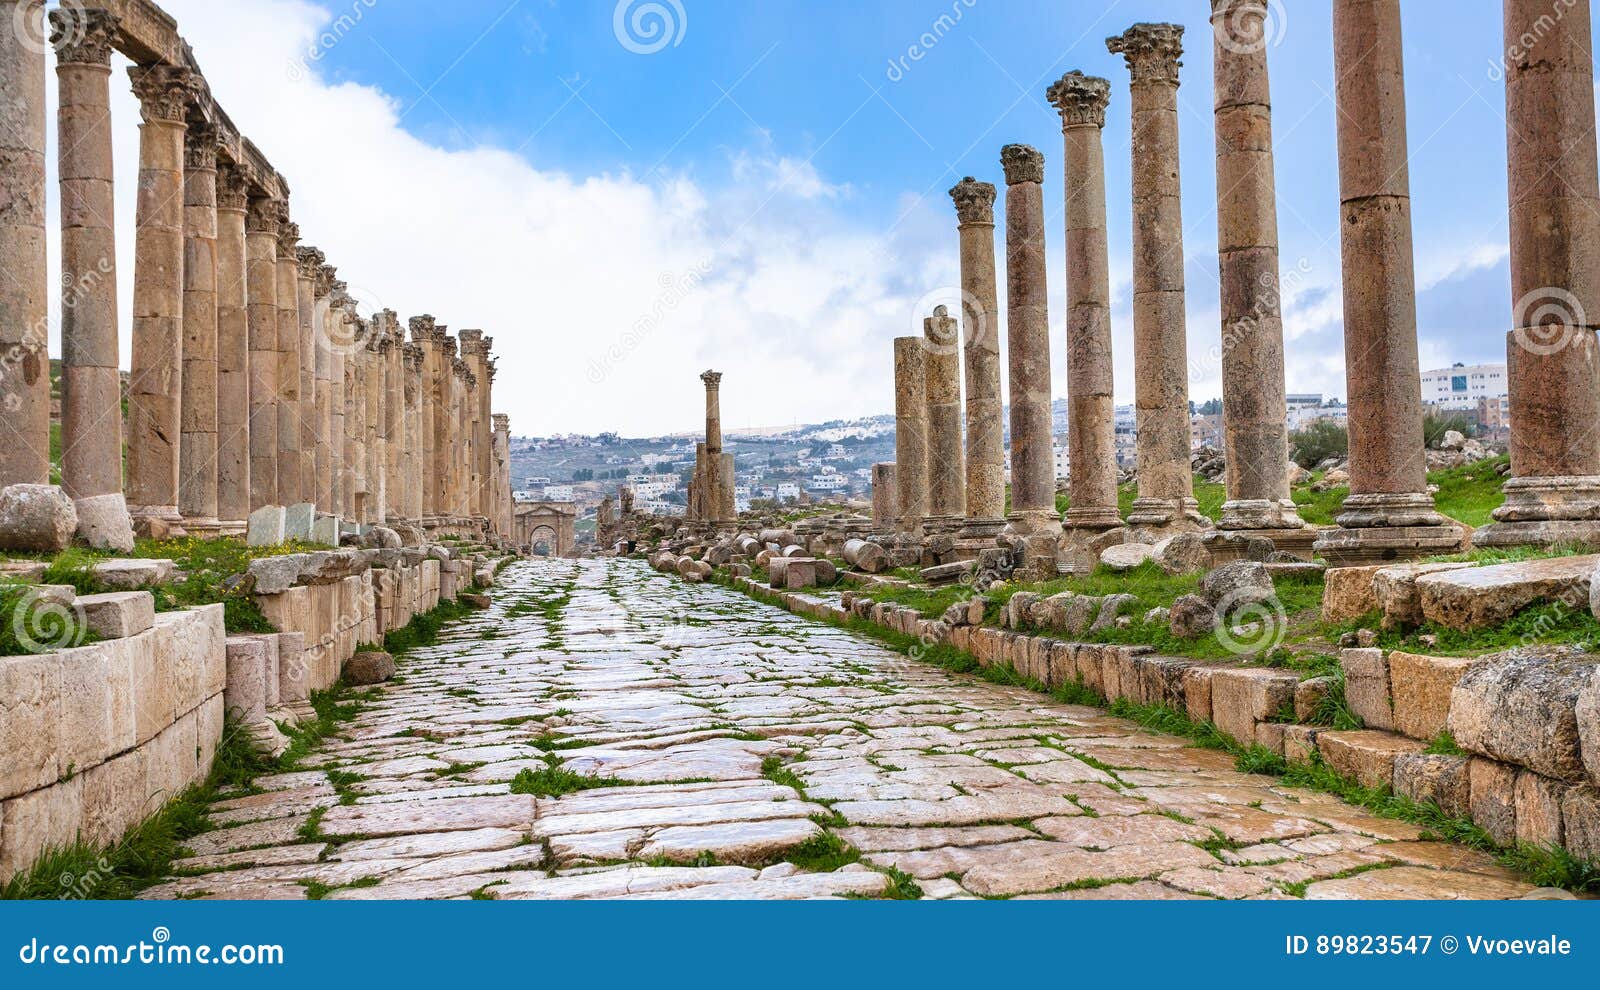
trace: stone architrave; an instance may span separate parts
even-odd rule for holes
[[[958,322],[943,305],[924,321],[928,445],[929,529],[938,532],[954,532],[961,528],[965,518],[965,469],[962,440],[962,423],[960,350],[961,346]]]
[[[1358,565],[1454,553],[1460,549],[1465,530],[1439,514],[1427,484],[1419,366],[1400,0],[1334,0],[1334,27],[1342,213],[1344,308],[1349,416],[1351,493],[1337,519],[1340,529],[1323,531],[1314,549],[1333,565]]]
[[[118,312],[110,94],[111,54],[120,21],[107,10],[71,8],[51,11],[52,38],[57,52],[59,181],[61,194],[63,407],[62,424],[62,481],[67,495],[73,499],[78,516],[77,537],[95,548],[131,551],[135,542],[122,486],[123,437],[118,346]]]
[[[249,448],[250,422],[250,373],[246,218],[248,202],[248,181],[238,166],[223,164],[217,174],[217,511],[224,532],[243,531],[250,513]]]
[[[1072,71],[1050,87],[1047,97],[1060,113],[1064,138],[1067,283],[1067,374],[1069,413],[1070,505],[1064,519],[1070,538],[1083,543],[1122,524],[1117,501],[1117,472],[1104,159],[1102,134],[1111,91],[1108,80]]]
[[[1600,320],[1600,170],[1593,136],[1596,120],[1590,5],[1587,0],[1505,0],[1506,98],[1509,151],[1510,245],[1514,324],[1507,340],[1512,476],[1505,486],[1506,503],[1494,512],[1494,523],[1473,535],[1474,546],[1549,545],[1565,542],[1600,543],[1600,358],[1595,332]]]
[[[1129,525],[1157,537],[1209,527],[1193,494],[1186,316],[1185,255],[1181,197],[1178,95],[1184,28],[1174,24],[1136,24],[1120,36],[1106,41],[1110,52],[1123,55],[1130,71],[1132,106],[1133,303],[1139,495],[1128,518]]]
[[[158,64],[128,70],[141,107],[139,192],[136,214],[135,262],[131,364],[128,393],[128,500],[134,520],[155,519],[175,523],[181,520],[178,504],[183,343],[184,272],[184,186],[186,117],[198,91],[198,80],[187,68]]]
[[[926,392],[926,343],[923,337],[903,337],[893,341],[896,404],[896,461],[898,534],[912,541],[924,536],[924,523],[928,513],[928,444]]]
[[[14,109],[0,114],[0,266],[6,276],[0,279],[0,395],[6,399],[0,411],[0,489],[14,484],[47,484],[50,474],[51,388],[48,349],[48,279],[46,239],[46,52],[35,40],[45,36],[44,0],[0,0],[0,89]]]
[[[1217,529],[1272,539],[1280,550],[1307,556],[1315,533],[1302,522],[1289,493],[1284,354],[1270,88],[1267,55],[1267,0],[1212,0],[1213,12],[1219,244],[1222,321],[1221,349],[1228,494]]]
[[[184,272],[183,300],[182,399],[180,411],[179,508],[186,530],[203,535],[219,532],[217,451],[219,403],[218,382],[218,285],[217,134],[213,127],[192,123],[186,136]]]
[[[1010,380],[1012,506],[1005,535],[1013,545],[1025,545],[1025,568],[1039,578],[1055,573],[1054,545],[1062,535],[1061,517],[1055,509],[1054,458],[1052,430],[1050,333],[1048,319],[1046,245],[1043,201],[1044,155],[1028,145],[1007,145],[1000,156],[1007,183],[1006,203],[1008,328]]]
[[[249,346],[249,474],[251,511],[278,504],[278,328],[277,277],[278,231],[286,213],[281,201],[259,196],[249,200],[247,218],[247,303]]]
[[[1001,386],[999,328],[1000,319],[995,258],[994,206],[998,193],[993,185],[967,176],[950,191],[958,216],[962,296],[966,398],[965,498],[967,522],[963,535],[969,538],[993,538],[1003,529],[1006,514],[1004,428],[1004,399]]]

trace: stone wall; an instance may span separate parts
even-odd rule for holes
[[[222,732],[226,675],[223,606],[211,605],[187,611],[157,614],[151,627],[137,634],[50,654],[0,658],[0,812],[0,882],[28,866],[45,850],[80,840],[95,844],[110,844],[187,787],[207,777]]]

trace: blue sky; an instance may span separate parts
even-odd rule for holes
[[[890,338],[914,331],[919,307],[956,282],[956,229],[946,190],[966,173],[999,183],[998,150],[1009,141],[1034,144],[1046,153],[1054,336],[1062,338],[1060,120],[1042,98],[1047,85],[1072,68],[1106,76],[1114,83],[1106,142],[1119,402],[1132,402],[1128,71],[1103,41],[1137,21],[1172,21],[1188,27],[1181,111],[1193,393],[1203,399],[1221,391],[1203,353],[1218,340],[1210,31],[1206,0],[681,0],[656,4],[672,22],[670,41],[648,54],[649,38],[618,39],[613,0],[473,0],[451,4],[405,0],[237,0],[238,18],[287,12],[249,39],[260,49],[309,44],[312,98],[383,109],[366,146],[376,155],[372,183],[398,180],[419,156],[463,164],[460,181],[414,180],[446,203],[489,189],[527,217],[453,229],[447,209],[418,222],[415,233],[460,266],[424,300],[396,262],[374,254],[361,277],[395,309],[427,308],[455,327],[486,324],[522,381],[551,381],[551,389],[504,390],[516,431],[692,429],[700,368],[726,366],[729,422],[757,427],[891,410]],[[1406,3],[1406,51],[1423,364],[1502,359],[1509,314],[1503,85],[1491,72],[1502,45],[1499,2]],[[1288,271],[1289,389],[1343,394],[1331,16],[1328,0],[1296,0],[1277,9],[1271,50],[1284,270]],[[219,32],[240,27],[198,0],[169,2],[227,105],[258,119],[274,161],[300,162],[252,77]],[[350,178],[282,164],[325,240],[357,259],[369,250],[352,235],[380,225],[377,217],[352,225],[333,210]],[[504,269],[506,251],[524,260],[523,276],[478,284],[473,272]],[[650,313],[649,342],[604,347]],[[1056,340],[1057,397],[1064,394],[1064,341]],[[489,305],[499,295],[515,296],[521,310]],[[559,374],[560,364],[589,366],[591,374]],[[339,122],[319,122],[316,135],[338,135]],[[623,0],[623,17],[649,3]],[[693,256],[706,266],[684,281]]]

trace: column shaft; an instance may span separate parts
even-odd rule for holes
[[[904,537],[921,538],[928,511],[928,445],[926,393],[926,343],[920,336],[894,339],[894,361],[896,400],[896,449],[899,532]]]
[[[218,172],[217,249],[217,514],[228,528],[243,526],[250,512],[250,371],[246,218],[248,198],[247,180],[236,166],[227,165]]]
[[[1005,480],[1004,419],[999,334],[1000,319],[995,258],[994,203],[998,195],[994,186],[968,177],[950,191],[958,214],[963,315],[966,397],[965,502],[969,536],[996,536],[1006,515]]]
[[[301,248],[297,254],[296,291],[298,339],[297,351],[299,383],[297,414],[300,441],[299,462],[299,493],[301,502],[319,503],[319,477],[316,470],[317,447],[319,442],[316,397],[315,275],[325,258],[316,248]]]
[[[1055,513],[1054,460],[1052,434],[1050,341],[1049,337],[1045,237],[1042,189],[1044,158],[1036,149],[1012,144],[1001,152],[1008,186],[1006,196],[1008,308],[1010,382],[1012,519],[1024,525],[1049,517],[1060,525]]]
[[[249,474],[251,511],[278,503],[278,337],[277,274],[278,230],[284,211],[279,200],[257,198],[250,200],[247,218],[247,303],[249,342]]]
[[[957,320],[942,305],[924,323],[926,350],[926,389],[929,477],[929,514],[940,528],[953,530],[959,527],[966,515],[965,492],[965,468],[962,441],[960,338]]]
[[[217,143],[214,128],[190,127],[186,145],[182,381],[179,506],[186,527],[201,533],[215,532],[219,525],[217,452],[219,404],[218,381],[218,278]]]
[[[286,223],[280,227],[275,279],[277,315],[276,359],[277,363],[278,459],[276,503],[287,506],[304,502],[301,490],[300,391],[298,273],[298,224]]]
[[[898,517],[898,495],[896,483],[896,465],[892,463],[879,463],[872,466],[872,508],[873,528],[875,533],[889,533],[895,531]]]

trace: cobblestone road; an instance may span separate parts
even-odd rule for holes
[[[145,892],[148,897],[295,898],[780,898],[880,896],[917,886],[926,897],[1185,898],[1520,897],[1533,891],[1480,853],[1424,840],[1418,828],[1374,817],[1329,797],[1234,772],[1230,758],[1089,709],[944,671],[716,586],[689,586],[635,562],[547,561],[508,569],[493,606],[402,661],[401,676],[298,771],[257,781],[259,792],[218,802],[211,831],[193,839],[177,876]],[[623,783],[546,797],[554,782],[593,784],[596,777]]]

